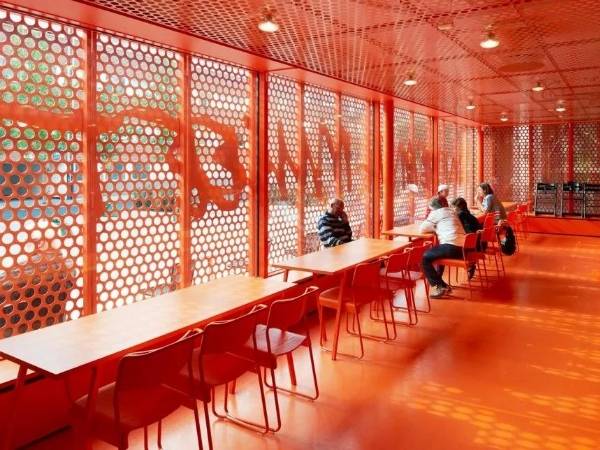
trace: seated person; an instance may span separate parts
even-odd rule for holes
[[[476,197],[478,202],[480,202],[481,207],[481,211],[485,213],[494,213],[496,218],[496,223],[500,220],[506,220],[507,216],[505,209],[501,202],[495,194],[489,183],[480,183]]]
[[[479,221],[469,210],[465,198],[459,197],[452,201],[452,204],[464,229],[465,233],[474,233],[483,229],[483,225]],[[472,265],[467,272],[470,279],[474,277],[476,266]],[[477,249],[481,251],[481,244],[478,239],[477,245]]]
[[[438,199],[434,198],[429,205],[431,212],[425,221],[420,226],[420,233],[436,233],[438,239],[439,245],[426,251],[423,256],[422,265],[424,274],[432,288],[431,298],[438,298],[444,296],[449,290],[449,286],[444,282],[442,278],[444,267],[440,265],[437,270],[434,266],[435,260],[448,258],[453,259],[462,259],[465,234],[461,223],[453,209],[446,207],[442,207]]]
[[[330,201],[330,207],[320,218],[318,222],[318,233],[320,240],[325,247],[332,247],[352,241],[352,232],[347,215],[344,210],[344,203],[341,199],[335,198]]]
[[[474,215],[472,215],[468,208],[466,200],[462,197],[458,197],[452,201],[452,205],[456,212],[466,234],[467,233],[474,233],[484,228],[479,221]]]
[[[449,186],[446,184],[440,184],[438,187],[437,193],[430,201],[437,199],[441,207],[448,207],[449,205],[448,201],[449,191]],[[428,205],[428,207],[426,211],[426,216],[428,216],[431,211],[431,210]]]

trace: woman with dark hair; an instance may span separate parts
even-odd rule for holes
[[[458,217],[461,222],[466,233],[474,233],[483,228],[481,224],[477,218],[469,211],[466,200],[462,197],[458,197],[452,201],[452,205],[457,213]]]
[[[477,199],[481,205],[481,210],[485,213],[491,213],[495,214],[496,222],[500,220],[506,220],[507,216],[505,209],[501,202],[495,194],[492,188],[489,183],[480,183],[477,194]]]

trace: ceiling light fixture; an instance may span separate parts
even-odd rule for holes
[[[271,13],[266,13],[263,20],[258,24],[258,29],[266,33],[274,33],[278,31],[280,27],[279,26],[273,19],[273,17]]]
[[[473,110],[477,107],[476,106],[473,102],[473,100],[470,100],[468,104],[466,105],[466,109],[469,110]]]
[[[559,101],[556,106],[555,109],[555,111],[561,113],[566,111],[566,108],[563,101]]]
[[[480,42],[480,46],[485,49],[491,49],[495,48],[499,46],[500,42],[495,34],[492,29],[491,25],[486,28],[488,29],[487,30],[486,35],[484,40]]]
[[[505,122],[509,121],[508,120],[508,117],[506,113],[502,113],[500,117],[500,121]]]
[[[417,84],[417,82],[415,78],[413,73],[409,73],[408,76],[408,78],[402,83],[407,86],[413,86]]]
[[[540,92],[544,90],[545,89],[541,82],[542,81],[538,81],[534,87],[532,87],[532,91],[536,92]]]

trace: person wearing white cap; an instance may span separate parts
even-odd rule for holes
[[[449,195],[449,186],[446,184],[439,184],[436,195],[430,199],[430,203],[436,200],[439,207],[444,208],[449,207],[448,197]],[[426,218],[432,210],[428,204],[426,212]]]

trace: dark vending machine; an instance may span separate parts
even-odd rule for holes
[[[584,219],[586,210],[585,203],[586,197],[585,193],[586,187],[585,183],[574,182],[562,183],[562,192],[560,197],[561,201],[560,216],[578,216]]]
[[[556,216],[557,215],[558,195],[558,183],[537,183],[536,186],[534,210],[534,215],[543,214],[548,214]]]

